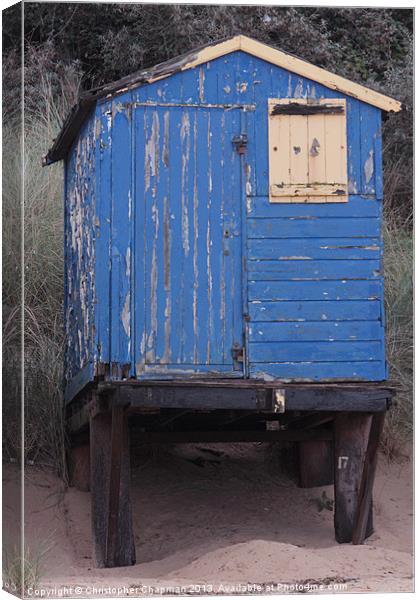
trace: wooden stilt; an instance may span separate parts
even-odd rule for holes
[[[307,488],[330,485],[334,482],[334,465],[332,443],[329,441],[317,440],[298,442],[299,450],[299,486],[303,488]]]
[[[79,490],[88,492],[90,489],[90,449],[89,444],[84,444],[72,447],[68,451],[68,459],[69,481],[71,487],[74,487]]]
[[[336,540],[340,543],[348,543],[352,541],[357,509],[364,462],[372,420],[372,415],[368,413],[339,413],[334,420],[334,464],[335,507],[334,520]],[[370,535],[372,531],[372,515],[370,514],[366,530],[366,535]],[[372,506],[370,502],[369,507],[370,513]]]
[[[101,413],[91,418],[90,423],[91,469],[92,534],[93,538],[93,555],[95,566],[102,567],[130,566],[135,563],[135,553],[129,485],[130,478],[129,435],[125,408],[120,407],[114,407],[111,413]]]
[[[358,502],[352,539],[353,544],[362,544],[364,540],[369,532],[369,516],[372,511],[372,496],[379,446],[385,418],[385,412],[373,415],[363,469],[359,492]]]

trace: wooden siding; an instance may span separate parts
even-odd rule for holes
[[[96,196],[95,191],[96,169],[94,121],[92,117],[85,124],[77,141],[71,149],[66,166],[65,175],[65,192],[66,198],[64,216],[65,225],[64,246],[65,282],[64,303],[66,340],[65,351],[65,377],[68,382],[73,382],[71,394],[74,394],[90,380],[92,376],[94,329],[94,305],[95,283],[94,275],[95,255],[94,249],[95,235],[94,225]]]
[[[97,104],[94,124],[81,132],[81,140],[89,129],[96,141],[96,189],[87,182],[85,224],[95,242],[89,255],[90,267],[95,253],[93,350],[96,366],[115,377],[134,376],[147,378],[199,373],[224,376],[232,374],[231,346],[244,330],[250,376],[294,380],[381,380],[385,378],[381,218],[382,214],[381,141],[381,111],[351,97],[346,97],[349,197],[346,203],[310,204],[271,204],[269,200],[268,153],[268,98],[343,98],[342,94],[239,51]],[[236,154],[231,137],[245,132],[249,138],[244,156]],[[77,355],[68,360],[67,374],[74,376],[81,363]],[[67,163],[68,180],[74,176],[74,149]],[[261,341],[259,331],[268,332],[270,322],[275,339]],[[77,347],[71,315],[68,324],[71,346]],[[355,339],[347,337],[345,324],[354,323]],[[67,213],[73,205],[68,183]],[[73,270],[73,285],[78,285],[78,272]],[[249,314],[249,321],[241,319],[240,310]]]

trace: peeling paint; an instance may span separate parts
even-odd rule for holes
[[[182,120],[180,133],[182,146],[182,174],[181,197],[182,227],[182,243],[185,256],[188,256],[190,248],[189,247],[189,223],[188,206],[186,196],[188,193],[187,187],[188,179],[188,165],[190,150],[190,126],[189,113],[185,111],[182,116]]]
[[[166,295],[164,316],[165,318],[164,332],[165,336],[165,342],[164,355],[162,361],[165,363],[170,362],[171,358],[170,333],[171,333],[171,282],[170,273],[171,241],[171,232],[169,214],[168,198],[165,195],[164,202],[164,287]]]
[[[211,266],[211,248],[212,244],[211,233],[211,223],[210,219],[211,211],[212,174],[211,151],[212,153],[211,126],[211,118],[209,113],[208,122],[207,140],[208,146],[208,195],[207,204],[208,210],[206,243],[207,257],[207,269],[208,281],[207,292],[209,313],[207,341],[207,364],[210,364],[211,360],[211,340],[214,327],[213,318],[212,296],[213,290],[213,278]]]
[[[246,194],[249,198],[250,197],[252,193],[251,174],[251,169],[252,169],[250,164],[246,164]],[[248,203],[248,199],[247,197],[247,201]]]
[[[163,142],[162,161],[165,167],[169,167],[169,139],[170,117],[170,112],[167,110],[164,114],[164,137]]]
[[[126,256],[126,276],[128,280],[130,279],[131,271],[131,250],[130,246],[127,247]]]
[[[358,194],[356,181],[350,178],[348,181],[348,190],[349,194]]]
[[[128,221],[131,222],[132,210],[132,199],[131,190],[129,190],[128,193]]]
[[[95,138],[98,139],[100,138],[101,132],[101,122],[99,118],[95,119]]]
[[[369,184],[372,178],[374,170],[373,150],[370,150],[369,155],[364,165],[364,172],[366,183],[367,184]]]
[[[247,213],[248,215],[251,214],[252,210],[252,198],[248,192],[247,190],[246,203]]]
[[[302,98],[303,96],[303,83],[302,79],[298,79],[298,81],[295,88],[294,97],[297,98]]]
[[[127,292],[121,316],[121,319],[123,326],[125,332],[127,337],[130,338],[130,292]]]
[[[307,256],[281,256],[276,260],[312,260],[312,258]]]
[[[199,73],[199,98],[202,103],[205,99],[204,94],[204,90],[205,74],[204,70],[201,66]]]
[[[140,352],[142,356],[144,356],[146,348],[146,337],[147,337],[145,332],[143,332],[142,335],[140,346]]]
[[[193,321],[194,343],[194,363],[198,364],[198,348],[197,346],[199,333],[198,326],[198,308],[197,304],[198,300],[198,281],[199,276],[198,263],[198,201],[197,174],[197,114],[195,114],[194,125],[194,163],[196,167],[194,175],[193,202],[193,214],[194,236],[193,261],[194,284],[193,285]]]
[[[158,279],[157,264],[157,244],[159,229],[159,215],[157,206],[155,204],[152,208],[152,220],[154,221],[155,227],[153,240],[152,261],[150,275],[150,288],[151,290],[150,294],[151,328],[148,340],[148,348],[153,350],[153,356],[155,351],[155,347],[157,330],[157,283]],[[152,361],[154,361],[154,355]]]
[[[248,83],[249,82],[237,82],[236,85],[236,89],[238,93],[243,93],[247,91]]]
[[[145,191],[147,191],[150,187],[152,177],[156,178],[158,177],[159,163],[159,120],[157,112],[154,111],[152,119],[152,129],[150,137],[146,143],[145,154],[145,163],[144,167],[145,175]],[[145,112],[144,118],[145,122],[144,124],[145,130],[145,137],[147,140],[147,113]],[[156,181],[152,192],[155,196],[156,192]]]
[[[288,78],[288,82],[287,97],[290,98],[292,97],[292,76],[289,72]]]

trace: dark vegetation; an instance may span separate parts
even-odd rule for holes
[[[412,199],[413,143],[412,123],[413,13],[412,9],[246,7],[240,6],[66,3],[25,3],[24,71],[25,109],[24,130],[25,153],[24,186],[25,191],[24,246],[25,280],[25,333],[26,347],[24,360],[26,397],[25,458],[50,463],[64,476],[63,446],[64,434],[61,406],[62,348],[62,226],[61,165],[41,169],[41,158],[58,132],[64,116],[81,90],[116,79],[141,68],[148,67],[208,42],[238,33],[246,34],[401,100],[405,108],[398,114],[384,116],[386,302],[388,311],[388,356],[391,378],[399,388],[399,405],[388,417],[385,446],[390,456],[400,453],[411,434],[412,393]],[[21,114],[20,110],[21,74],[20,5],[16,5],[3,13],[3,114],[4,122],[3,217],[4,389],[5,455],[16,458],[19,454],[18,402],[20,358],[19,316],[20,312],[21,194]]]

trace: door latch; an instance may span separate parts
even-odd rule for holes
[[[234,146],[237,153],[240,154],[244,154],[246,150],[247,142],[248,144],[248,139],[246,134],[240,134],[240,135],[233,137],[232,142]]]
[[[242,346],[237,342],[235,342],[232,347],[231,351],[233,360],[236,362],[243,362],[244,358],[244,350]]]

